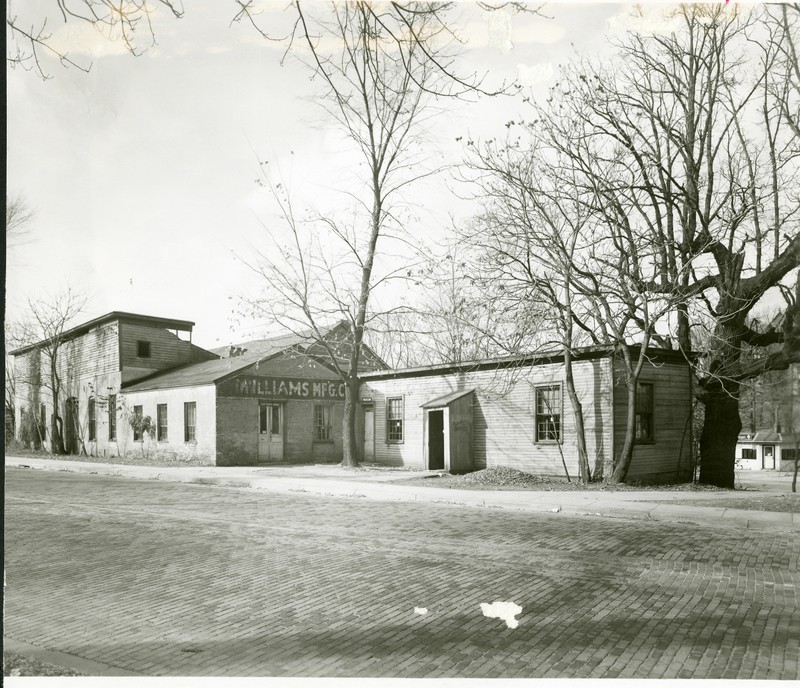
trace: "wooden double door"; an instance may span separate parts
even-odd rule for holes
[[[284,407],[281,403],[259,402],[259,408],[258,463],[266,463],[284,460]]]

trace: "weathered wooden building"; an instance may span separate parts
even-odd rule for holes
[[[29,439],[50,449],[55,424],[61,422],[66,451],[101,456],[117,453],[120,439],[127,429],[119,423],[122,386],[162,371],[204,360],[217,359],[217,355],[196,346],[191,341],[193,322],[115,311],[68,330],[51,339],[34,343],[10,352],[14,357],[16,427],[18,435],[27,434]],[[58,414],[54,413],[54,387],[57,391]]]
[[[324,344],[301,334],[258,340],[212,353],[191,344],[191,322],[115,312],[65,332],[59,337],[57,358],[60,414],[65,424],[66,452],[101,457],[128,455],[222,465],[250,465],[273,462],[339,461],[342,455],[344,386],[331,367],[331,355],[340,363],[348,356],[347,328],[340,323],[323,331]],[[44,375],[49,365],[47,341],[13,351],[17,375],[18,439],[22,439],[23,428],[31,428],[30,414],[35,414],[35,431],[44,447],[50,448],[53,435],[52,382]],[[362,371],[387,367],[368,347],[362,357]]]
[[[192,322],[113,312],[62,334],[59,344],[60,414],[64,419],[67,451],[99,457],[134,454],[220,465],[251,465],[274,462],[335,462],[341,460],[345,387],[334,370],[349,354],[348,329],[342,322],[324,331],[323,343],[302,334],[253,341],[236,347],[208,351],[191,344]],[[559,353],[391,370],[367,347],[362,355],[359,418],[362,457],[366,462],[462,472],[502,465],[540,474],[577,476],[578,468],[575,423],[566,391],[564,361]],[[629,478],[667,481],[689,470],[691,389],[689,368],[678,352],[652,349],[640,377],[636,413],[636,445]],[[606,348],[588,348],[577,352],[573,366],[576,387],[583,409],[587,445],[593,476],[607,473],[624,440],[627,397],[619,360]],[[16,350],[18,428],[36,426],[45,446],[49,446],[53,422],[51,385],[46,377],[48,341]]]
[[[529,357],[439,365],[403,370],[379,371],[362,376],[364,459],[382,464],[467,472],[501,464],[535,474],[578,475],[576,432],[570,403],[565,390],[564,357],[556,353]],[[636,415],[637,438],[629,479],[670,480],[690,470],[691,381],[688,366],[679,352],[652,349],[640,377]],[[627,398],[620,361],[608,349],[592,348],[579,351],[573,364],[576,388],[583,408],[588,453],[593,475],[606,474],[625,437]]]

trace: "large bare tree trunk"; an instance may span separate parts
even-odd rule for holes
[[[735,480],[734,468],[736,463],[730,459],[735,455],[735,446],[742,427],[739,412],[738,385],[728,382],[725,386],[720,382],[706,389],[703,397],[705,409],[705,419],[700,439],[700,483],[733,489]]]
[[[359,460],[359,448],[356,429],[357,427],[357,417],[359,393],[359,380],[357,376],[351,376],[347,383],[345,394],[344,410],[343,445],[343,454],[342,465],[348,467],[354,467],[358,466]]]

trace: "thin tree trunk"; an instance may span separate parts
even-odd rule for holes
[[[622,483],[626,481],[633,455],[635,443],[636,402],[637,394],[637,380],[627,381],[627,398],[626,431],[625,440],[620,454],[615,464],[610,483]]]
[[[573,413],[576,434],[579,468],[579,478],[582,483],[587,484],[591,481],[591,476],[586,445],[585,426],[582,405],[575,389],[574,378],[572,364],[572,356],[568,346],[564,348],[565,361],[566,387]]]

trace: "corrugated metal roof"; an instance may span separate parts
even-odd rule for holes
[[[267,357],[256,355],[244,355],[239,357],[216,359],[192,364],[163,373],[157,374],[145,380],[123,385],[123,391],[130,392],[211,384],[230,374],[244,369],[257,363]]]

